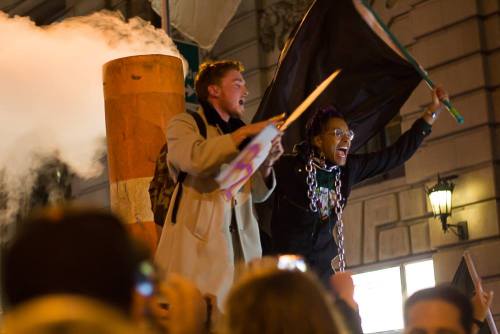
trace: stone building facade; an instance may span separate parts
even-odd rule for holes
[[[432,133],[412,159],[406,163],[404,176],[355,188],[345,211],[347,265],[355,272],[363,272],[423,259],[433,259],[437,282],[450,282],[457,268],[464,250],[469,250],[485,287],[495,291],[496,297],[492,309],[498,327],[500,320],[500,151],[500,0],[400,0],[391,8],[386,8],[386,1],[376,0],[372,4],[394,33],[427,70],[434,81],[443,85],[448,90],[455,105],[465,118],[465,124],[459,125],[444,112],[433,129]],[[260,99],[274,72],[283,30],[289,29],[310,1],[272,0],[265,1],[243,0],[238,12],[221,36],[211,54],[215,58],[231,58],[243,61],[247,70],[245,75],[251,95],[248,101],[247,111],[249,120],[257,109]],[[425,189],[436,183],[438,173],[443,176],[456,175],[451,223],[467,221],[469,236],[468,241],[461,241],[452,233],[443,233],[440,223],[432,217],[432,212]],[[430,101],[430,93],[423,82],[400,111],[402,131],[407,130]]]
[[[465,123],[459,126],[447,113],[442,114],[429,137],[411,160],[406,163],[404,175],[354,188],[345,212],[347,264],[355,272],[363,272],[423,259],[433,259],[437,283],[451,280],[464,250],[470,250],[486,289],[495,290],[496,297],[492,309],[498,326],[500,322],[500,66],[500,0],[401,0],[388,9],[384,0],[371,0],[374,7],[404,44],[427,70],[434,81],[443,84],[448,90],[455,105],[465,118]],[[274,72],[281,45],[289,30],[302,15],[311,0],[242,0],[238,11],[212,50],[204,55],[217,59],[229,58],[243,61],[246,68],[245,76],[250,92],[247,102],[247,121],[251,119]],[[436,183],[438,173],[443,176],[456,175],[451,223],[467,221],[469,236],[468,241],[461,241],[452,233],[443,233],[439,222],[433,218],[425,189]],[[151,15],[145,1],[100,1],[66,0],[61,16],[83,15],[102,8],[120,9],[128,16],[139,14],[146,18]],[[74,180],[72,186],[73,196],[76,201],[109,207],[109,190],[106,170],[101,176],[92,180]],[[400,111],[402,131],[407,130],[430,101],[428,89],[422,83]]]
[[[393,8],[386,8],[384,1],[377,0],[372,3],[377,11],[389,25],[391,29],[429,73],[432,79],[447,88],[455,105],[465,118],[465,124],[459,125],[444,112],[433,129],[432,133],[412,159],[406,163],[404,176],[355,188],[345,211],[347,265],[355,272],[363,272],[424,259],[433,259],[437,283],[449,282],[457,268],[464,250],[469,250],[486,289],[495,291],[496,296],[492,310],[498,327],[500,320],[500,165],[500,0],[399,0]],[[206,56],[215,59],[231,58],[242,61],[246,68],[245,76],[250,93],[247,103],[246,121],[250,120],[257,109],[261,98],[274,73],[280,46],[290,29],[301,16],[310,0],[243,0],[235,16],[222,34],[214,48]],[[434,218],[425,190],[436,183],[438,173],[444,176],[456,174],[451,223],[467,221],[469,236],[468,241],[461,241],[452,233],[443,233],[439,222]],[[105,175],[101,178],[84,182],[74,182],[73,191],[78,200],[100,204],[107,203],[107,181]],[[407,129],[431,100],[428,90],[423,82],[400,111],[402,132]]]

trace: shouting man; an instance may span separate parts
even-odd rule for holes
[[[240,261],[247,262],[262,255],[258,227],[253,211],[253,202],[264,201],[271,193],[275,185],[275,179],[272,170],[273,164],[283,153],[280,136],[275,139],[270,152],[262,166],[231,200],[227,200],[215,180],[222,168],[233,160],[250,139],[274,121],[264,121],[246,126],[241,119],[245,110],[244,106],[248,93],[245,80],[242,75],[243,67],[238,61],[219,61],[202,64],[195,81],[196,92],[201,106],[195,115],[184,113],[177,115],[171,120],[167,129],[168,156],[167,161],[170,174],[178,183],[172,197],[156,255],[156,262],[165,274],[176,272],[194,281],[202,292],[217,295],[219,305],[234,280],[235,264]],[[185,177],[179,179],[180,174],[185,172]]]

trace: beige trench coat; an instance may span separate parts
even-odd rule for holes
[[[252,202],[264,201],[271,193],[275,185],[274,171],[272,187],[267,187],[260,173],[256,172],[231,201],[225,199],[214,178],[224,166],[237,156],[238,150],[229,134],[224,135],[218,128],[207,123],[201,108],[198,112],[207,126],[207,140],[200,135],[194,118],[187,113],[179,114],[171,120],[167,129],[168,155],[167,162],[171,176],[177,176],[180,170],[187,172],[187,176],[183,184],[183,191],[178,210],[175,225],[171,222],[172,204],[169,208],[156,253],[155,261],[163,274],[177,273],[192,280],[202,292],[216,295],[220,308],[226,294],[233,283],[235,271],[232,239],[229,227],[231,222],[231,209],[233,205],[245,263],[262,255],[258,226],[254,214]],[[178,187],[172,197],[171,204],[177,194]]]

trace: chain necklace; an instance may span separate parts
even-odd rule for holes
[[[337,236],[338,244],[337,242],[339,261],[339,271],[344,273],[346,265],[345,256],[343,223],[342,216],[343,211],[342,202],[341,183],[340,176],[341,172],[339,168],[338,174],[336,172],[335,181],[335,191],[336,195],[335,208],[335,212],[337,220],[336,227],[337,225]],[[334,260],[332,260],[332,268],[334,264]],[[336,233],[333,230],[332,233]]]
[[[342,204],[341,181],[340,177],[341,172],[340,167],[335,176],[335,190],[336,198],[334,206],[337,221],[336,225],[337,229],[332,229],[332,235],[336,237],[336,241],[338,249],[338,265],[336,262],[337,256],[331,260],[331,265],[334,270],[338,267],[338,271],[343,272],[345,271],[346,263],[345,259],[344,236],[342,216],[343,210]],[[305,167],[307,174],[306,181],[308,189],[307,190],[307,194],[309,201],[309,207],[311,211],[315,213],[318,212],[318,197],[317,188],[318,186],[316,174],[316,163],[315,165],[313,154],[311,153]],[[335,168],[331,168],[326,171],[330,172]]]
[[[312,212],[316,213],[319,210],[317,205],[318,201],[317,187],[316,168],[313,163],[313,155],[312,152],[308,160],[305,168],[307,173],[306,182],[308,187],[307,191],[307,195],[309,199],[309,207]]]

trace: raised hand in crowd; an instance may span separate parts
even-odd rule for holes
[[[170,334],[197,334],[206,332],[207,316],[207,304],[205,299],[197,287],[190,281],[176,274],[170,274],[166,282],[160,283],[159,292],[167,305],[167,311],[161,320],[162,327]]]
[[[354,284],[352,278],[352,272],[339,272],[332,276],[330,281],[332,289],[336,298],[340,298],[350,306],[354,310],[358,311],[358,306],[354,298]]]
[[[494,294],[492,290],[487,292],[485,291],[481,287],[475,294],[471,299],[471,303],[473,307],[473,318],[474,320],[472,332],[475,333],[479,332],[480,328],[479,324],[484,322],[488,313],[489,307],[491,306]]]
[[[333,294],[335,306],[341,316],[343,317],[345,325],[350,333],[363,333],[360,316],[358,312],[358,305],[354,298],[354,291],[355,287],[352,278],[352,272],[339,272],[332,276],[331,275],[330,286]]]

